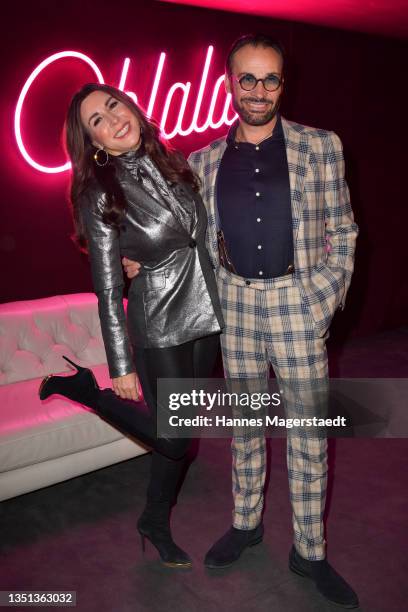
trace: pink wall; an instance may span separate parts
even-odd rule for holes
[[[223,70],[223,59],[232,39],[251,30],[262,30],[281,39],[290,54],[290,71],[282,113],[289,119],[336,131],[344,143],[348,178],[355,212],[361,231],[358,246],[356,269],[345,312],[336,318],[332,335],[339,338],[347,334],[361,334],[406,324],[408,301],[405,240],[402,233],[408,221],[404,184],[406,152],[401,127],[404,122],[405,103],[397,88],[405,72],[408,50],[402,41],[241,15],[155,3],[124,0],[119,5],[103,4],[97,8],[93,1],[75,1],[47,2],[12,9],[1,38],[3,60],[1,121],[2,133],[2,220],[0,232],[0,250],[2,266],[1,302],[92,290],[87,261],[76,250],[69,237],[71,230],[70,214],[66,204],[67,174],[45,175],[31,168],[20,155],[13,135],[13,112],[22,86],[33,69],[45,58],[58,51],[73,49],[85,53],[97,63],[107,83],[118,84],[124,57],[131,58],[126,88],[136,92],[143,104],[147,106],[160,51],[166,51],[167,57],[155,108],[162,111],[167,90],[174,81],[191,81],[191,100],[187,106],[184,126],[188,126],[193,114],[206,52],[210,43],[215,47],[209,74],[209,87],[204,96],[199,122],[206,118],[214,82]],[[84,82],[95,79],[91,70],[76,60],[65,60],[46,69],[33,85],[24,110],[22,129],[30,153],[44,164],[54,165],[65,162],[59,141],[64,112],[71,95]],[[172,139],[173,144],[187,153],[225,132],[224,128]]]

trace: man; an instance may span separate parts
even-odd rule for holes
[[[207,246],[215,269],[226,328],[220,338],[225,374],[230,379],[267,379],[271,364],[279,381],[303,381],[306,385],[316,380],[327,381],[328,373],[325,343],[332,317],[338,307],[343,308],[353,269],[355,244],[358,230],[353,218],[346,182],[341,142],[335,133],[303,126],[286,120],[278,113],[284,82],[284,58],[281,46],[267,36],[249,35],[234,42],[227,58],[225,84],[239,118],[226,136],[189,155],[189,162],[202,180],[202,193],[208,214]],[[290,491],[293,513],[294,543],[289,558],[289,569],[313,580],[318,590],[330,601],[348,608],[358,607],[357,595],[328,563],[326,557],[323,520],[327,478],[327,438],[287,435],[287,459]],[[262,513],[266,465],[264,435],[253,429],[232,439],[234,509],[232,526],[207,553],[204,564],[211,569],[230,566],[247,547],[260,542],[263,536]],[[235,273],[220,264],[217,235],[221,228]]]

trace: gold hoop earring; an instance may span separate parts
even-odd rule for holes
[[[98,148],[93,157],[96,164],[100,167],[106,166],[109,160],[109,156],[107,152],[105,151],[103,147],[99,147],[101,148]],[[100,160],[99,156],[101,152],[103,152],[105,156],[105,157],[104,161]]]

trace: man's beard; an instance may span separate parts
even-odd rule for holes
[[[248,111],[244,105],[240,103],[239,99],[233,95],[232,100],[232,106],[242,121],[249,125],[256,126],[262,126],[268,124],[276,115],[279,109],[281,97],[280,95],[274,104],[269,100],[261,98],[246,98],[247,101],[266,103],[270,105],[269,109],[263,113],[257,113]]]

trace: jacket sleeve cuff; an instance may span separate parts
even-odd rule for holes
[[[98,307],[102,333],[105,347],[110,377],[115,378],[135,371],[135,368],[128,335],[126,317],[123,305],[123,286],[118,286],[102,291],[98,293]]]

